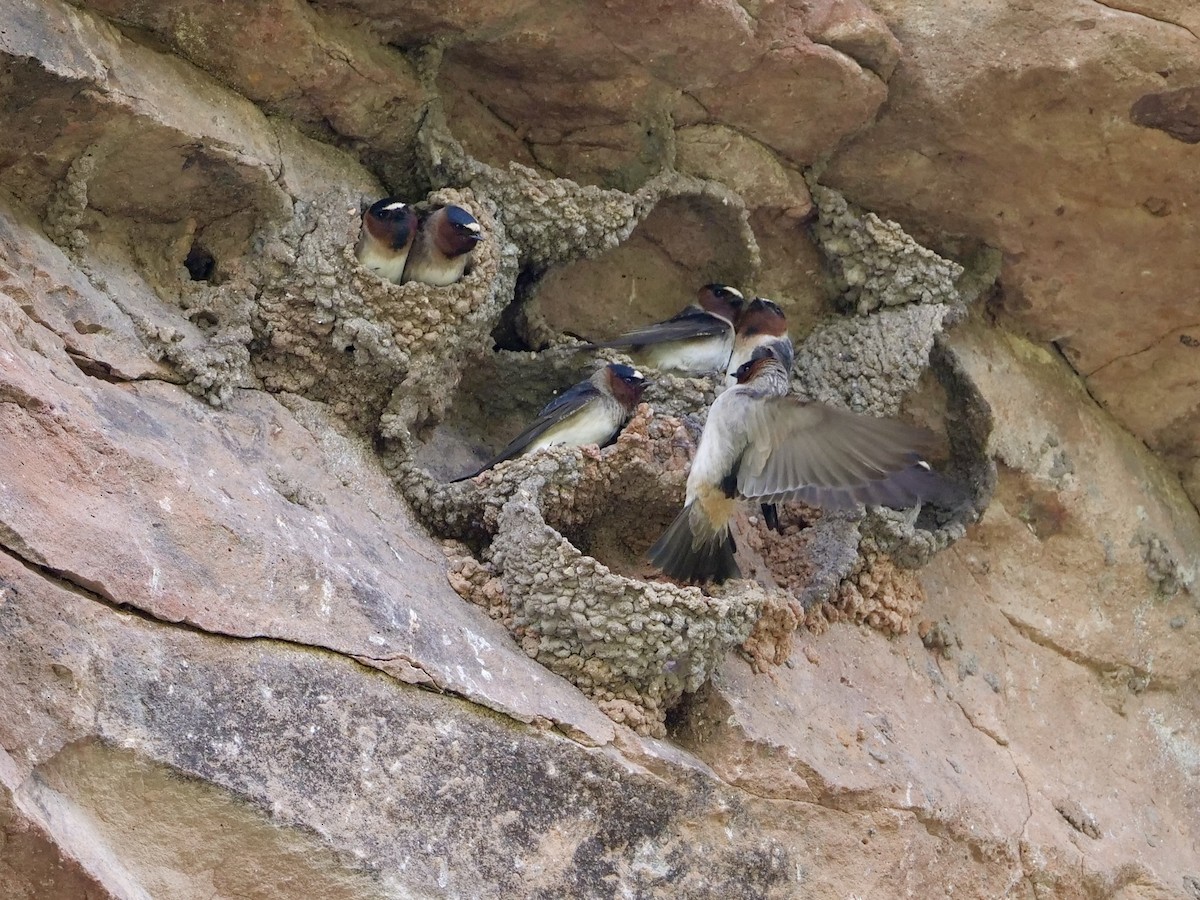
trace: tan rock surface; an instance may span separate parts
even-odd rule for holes
[[[0,16],[0,898],[582,897],[1200,897],[1200,570],[1196,151],[1192,136],[1199,22],[1187,2],[926,4],[858,0],[534,4],[276,0],[244,9],[229,3],[19,0]],[[775,297],[789,310],[803,365],[797,384],[820,397],[949,427],[943,455],[987,507],[976,524],[787,515],[787,539],[757,531],[744,547],[775,592],[738,584],[721,601],[644,579],[640,554],[674,507],[710,383],[663,377],[620,446],[559,452],[503,468],[476,486],[441,487],[429,477],[460,472],[587,367],[559,347],[563,330],[605,333],[673,312],[708,278]],[[490,233],[469,277],[446,291],[378,284],[352,260],[359,202],[387,191],[470,204]],[[999,285],[928,355],[935,333],[987,284],[999,257]],[[744,651],[723,652],[757,604],[770,611]],[[864,212],[803,178],[813,163]],[[514,610],[546,633],[513,636]],[[454,539],[452,565],[428,527]]]
[[[945,6],[880,0],[874,4],[906,50],[888,85],[888,103],[876,122],[833,157],[824,177],[863,205],[904,223],[917,237],[943,245],[985,243],[1003,252],[1002,291],[995,304],[1005,324],[1060,348],[1098,401],[1180,472],[1190,472],[1192,502],[1200,502],[1194,474],[1200,439],[1200,419],[1194,407],[1200,361],[1190,357],[1180,369],[1178,335],[1200,323],[1199,174],[1195,146],[1171,136],[1171,128],[1187,128],[1187,103],[1154,101],[1153,128],[1137,124],[1134,108],[1148,99],[1200,83],[1200,54],[1191,4],[1066,2],[992,3],[957,14]]]

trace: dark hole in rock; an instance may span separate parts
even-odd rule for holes
[[[689,714],[692,704],[692,699],[691,695],[686,695],[679,703],[667,710],[665,717],[665,724],[669,735],[673,735],[688,726]]]
[[[500,319],[492,333],[492,338],[495,350],[519,351],[527,351],[531,349],[523,337],[517,320],[521,314],[518,304],[515,300],[501,312]]]
[[[193,244],[184,260],[184,264],[192,281],[211,281],[216,265],[216,260],[210,252],[199,244]]]
[[[727,710],[720,708],[723,703],[709,681],[693,693],[685,693],[679,701],[666,712],[665,723],[669,739],[687,749],[695,749],[710,739],[715,725],[727,717]]]
[[[191,314],[190,317],[194,324],[208,332],[215,331],[219,324],[219,319],[216,314],[211,311],[203,310]]]
[[[492,333],[495,349],[522,352],[544,349],[544,347],[533,347],[528,337],[529,330],[526,324],[527,303],[535,291],[540,280],[545,273],[545,269],[526,267],[519,272],[515,288],[513,301],[503,310],[500,319]]]

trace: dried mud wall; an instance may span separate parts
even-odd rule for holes
[[[1200,82],[1200,22],[1182,4],[1120,10],[1089,2],[996,3],[984,12],[894,3],[408,3],[11,0],[0,6],[0,708],[0,897],[53,897],[1200,897],[1200,481],[1200,233],[1195,111]],[[619,441],[606,449],[560,449],[513,462],[469,483],[445,483],[505,441],[549,396],[589,371],[574,341],[673,313],[700,283],[717,279],[779,301],[797,344],[796,390],[825,401],[924,422],[944,437],[937,462],[968,489],[958,509],[830,515],[788,506],[782,536],[741,521],[747,581],[702,591],[656,579],[643,554],[677,509],[714,380],[659,377]],[[385,284],[357,266],[352,249],[362,204],[387,193],[468,207],[488,233],[466,278],[449,288]]]

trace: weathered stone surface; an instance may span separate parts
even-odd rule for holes
[[[1195,783],[1200,735],[1196,704],[1198,619],[1194,593],[1180,587],[1197,576],[1200,525],[1174,480],[1162,472],[1145,448],[1081,396],[1060,358],[1017,339],[985,335],[978,329],[953,344],[998,418],[993,448],[1003,463],[996,497],[978,528],[926,570],[929,621],[944,623],[950,640],[938,639],[940,686],[975,726],[1005,745],[1028,788],[1033,809],[1021,832],[1021,852],[1031,883],[1058,896],[1076,895],[1080,870],[1093,890],[1112,896],[1186,896],[1196,868],[1196,833],[1163,827],[1168,820],[1197,821]],[[1098,761],[1073,749],[1094,740],[1110,748]],[[961,602],[966,584],[980,592],[969,604]]]
[[[709,781],[703,766],[661,753],[666,779],[608,749],[596,750],[480,712],[470,704],[397,685],[336,655],[264,640],[236,641],[145,621],[60,587],[6,555],[0,556],[0,579],[8,598],[0,610],[4,675],[39,672],[39,681],[17,680],[12,700],[26,710],[27,731],[6,721],[0,738],[24,746],[3,794],[62,843],[86,853],[85,865],[111,896],[348,897],[460,896],[598,896],[616,890],[657,898],[718,888],[743,895],[785,897],[795,879],[795,840],[783,840],[759,803]],[[83,646],[72,636],[82,631],[91,637]]]
[[[1198,577],[1196,168],[1189,143],[1200,21],[1183,0],[927,5],[849,0],[582,4],[274,0],[245,10],[223,3],[17,0],[0,15],[0,890],[2,897],[920,897],[1192,897],[1200,880]],[[617,447],[548,453],[444,494],[422,470],[454,476],[587,368],[562,331],[602,336],[675,311],[709,278],[775,298],[789,310],[808,393],[948,427],[945,454],[986,510],[976,526],[876,513],[860,520],[784,510],[785,537],[748,518],[742,549],[768,586],[732,585],[724,595],[649,583],[641,553],[676,504],[710,382],[663,377]],[[490,233],[470,275],[450,290],[381,285],[356,266],[351,249],[361,203],[385,193],[471,206]],[[933,336],[990,286],[999,259],[999,286],[961,331]],[[413,519],[416,513],[461,540],[444,549]],[[718,656],[765,609],[744,652]],[[593,585],[575,626],[571,580]],[[504,490],[527,487],[538,504],[505,506]],[[813,225],[801,166],[809,177],[824,217]],[[623,644],[620,627],[651,623],[653,633]],[[861,208],[840,207],[820,183],[836,184]]]
[[[947,246],[989,244],[1005,254],[1002,305],[1009,322],[1039,340],[1056,342],[1086,377],[1133,351],[1158,356],[1164,336],[1196,323],[1188,286],[1196,282],[1194,209],[1199,191],[1187,142],[1195,137],[1194,92],[1200,77],[1197,12],[1183,0],[998,4],[960,16],[955,8],[876,1],[874,10],[852,0],[622,4],[407,4],[402,11],[373,0],[340,0],[313,5],[283,0],[231,15],[221,5],[194,0],[155,4],[97,0],[86,3],[140,39],[148,35],[268,109],[355,153],[397,190],[423,190],[412,139],[431,99],[441,94],[456,132],[475,156],[501,166],[511,160],[584,181],[632,190],[675,161],[672,127],[734,128],[799,166],[830,157],[828,177],[854,199],[908,227],[920,240],[941,234]],[[1184,449],[1157,448],[1192,485],[1200,425],[1183,426]],[[1098,378],[1091,391],[1115,412],[1138,404],[1145,393]],[[764,274],[762,293],[809,291],[804,280],[783,279],[774,265]],[[1150,443],[1172,420],[1122,421]],[[86,98],[75,98],[74,122],[97,119]],[[17,19],[26,28],[43,15],[27,1]],[[59,64],[91,67],[85,54]],[[158,65],[141,46],[138,66]],[[135,164],[139,178],[162,168]],[[96,25],[77,20],[76,38]],[[42,133],[29,119],[18,133]],[[379,39],[407,51],[392,53]]]
[[[379,45],[367,32],[331,20],[303,1],[281,0],[228,9],[200,0],[178,0],[149,4],[127,0],[90,0],[79,5],[91,8],[136,36],[148,35],[272,114],[284,115],[307,133],[345,146],[379,168],[398,189],[416,190],[411,176],[413,143],[421,109],[427,98],[415,66],[408,59]]]
[[[946,871],[934,876],[918,861],[898,865],[885,847],[896,838],[869,816],[886,807],[894,823],[911,814],[933,833],[958,835],[978,863],[957,887],[969,895],[1115,896],[1135,884],[1154,896],[1178,896],[1195,867],[1195,827],[1174,833],[1165,822],[1197,822],[1196,749],[1200,744],[1194,687],[1200,675],[1195,653],[1200,625],[1193,595],[1183,590],[1161,593],[1161,572],[1143,557],[1143,540],[1157,536],[1188,578],[1194,577],[1200,522],[1143,449],[1100,410],[1083,402],[1064,362],[1028,343],[973,328],[952,335],[951,350],[976,380],[996,419],[992,450],[1003,463],[996,497],[979,526],[921,573],[928,597],[921,630],[887,643],[876,632],[835,627],[818,635],[799,635],[793,663],[764,680],[737,664],[727,664],[689,714],[679,740],[727,781],[759,796],[821,804],[859,815],[867,863],[859,862],[858,896],[900,896],[906,885],[917,893],[952,879]],[[1100,764],[1079,750],[1095,742],[1105,745]]]
[[[728,127],[715,125],[698,125],[679,129],[675,135],[676,167],[682,172],[722,182],[737,192],[751,209],[765,207],[778,209],[791,219],[801,220],[811,211],[812,205],[808,189],[800,173],[783,165],[778,157],[763,145]]]
[[[294,400],[295,414],[264,394],[245,391],[224,411],[205,410],[186,401],[178,388],[152,380],[117,385],[84,375],[57,346],[55,337],[0,298],[0,347],[9,363],[0,391],[6,451],[0,477],[5,546],[30,565],[41,567],[111,602],[135,608],[155,618],[242,638],[264,636],[330,648],[412,683],[494,697],[496,708],[516,713],[532,698],[502,697],[514,683],[502,671],[515,664],[543,682],[543,671],[508,647],[508,638],[487,619],[471,613],[453,625],[443,616],[460,605],[442,575],[438,545],[422,537],[361,444],[332,430],[323,410]],[[591,710],[579,706],[585,717],[568,725],[607,740],[612,728]],[[550,704],[532,715],[560,721],[554,687],[538,685],[535,692]],[[74,537],[60,546],[64,529]]]
[[[1195,291],[1200,272],[1196,207],[1200,199],[1200,175],[1194,147],[1169,135],[1170,129],[1187,131],[1186,98],[1200,80],[1196,12],[1189,3],[1004,2],[960,11],[945,6],[879,0],[873,4],[905,47],[905,55],[888,84],[888,105],[868,131],[846,142],[823,177],[865,206],[901,222],[919,239],[987,244],[1003,252],[1002,291],[995,304],[1005,323],[1043,342],[1055,342],[1087,382],[1093,395],[1153,447],[1156,433],[1174,427],[1187,446],[1165,455],[1178,472],[1191,471],[1200,445],[1200,418],[1192,415],[1182,428],[1175,422],[1168,390],[1133,381],[1091,377],[1123,357],[1142,353],[1141,367],[1169,366],[1174,349],[1165,338],[1198,323]],[[1163,130],[1144,126],[1135,110],[1152,109]],[[1144,412],[1135,421],[1124,414],[1135,407]]]

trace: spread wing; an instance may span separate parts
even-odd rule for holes
[[[618,348],[639,347],[675,341],[684,341],[730,333],[732,326],[728,321],[710,313],[698,306],[691,305],[667,321],[647,326],[624,334],[610,341],[598,343],[594,346],[605,348]]]
[[[791,397],[768,397],[753,405],[747,416],[748,444],[736,468],[737,491],[744,497],[769,503],[796,500],[827,508],[847,508],[857,503],[903,507],[932,499],[942,499],[952,493],[951,485],[922,461],[933,440],[931,432],[894,420],[862,415]]]
[[[491,468],[501,462],[518,456],[543,434],[577,413],[601,392],[588,381],[584,381],[566,390],[543,408],[536,419],[498,454],[476,470],[455,480],[460,481],[471,478]]]

